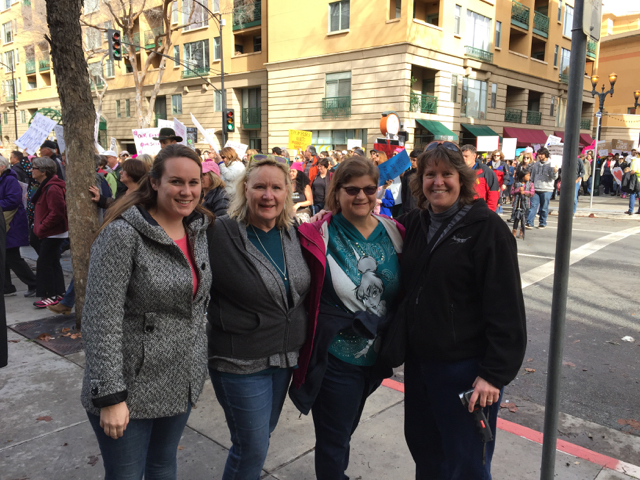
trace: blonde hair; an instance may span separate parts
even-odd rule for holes
[[[147,154],[141,154],[136,157],[136,161],[137,160],[143,161],[146,166],[148,172],[152,170],[154,159],[151,155]]]
[[[285,178],[285,186],[286,196],[283,209],[276,219],[276,227],[280,229],[284,228],[288,228],[292,225],[294,220],[290,213],[293,208],[293,191],[291,187],[290,170],[288,165],[275,160],[271,155],[265,159],[257,161],[251,161],[243,174],[236,183],[236,192],[232,199],[227,213],[229,217],[239,222],[248,223],[248,205],[244,187],[250,179],[253,174],[260,168],[266,166],[273,166],[280,169],[283,173]]]
[[[208,172],[203,173],[203,177],[207,177],[209,178],[211,182],[211,186],[207,189],[205,190],[203,185],[203,191],[205,194],[212,190],[213,190],[219,187],[226,187],[226,185],[224,181],[216,174],[212,171],[210,171]]]

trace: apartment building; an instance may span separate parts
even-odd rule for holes
[[[172,26],[190,25],[172,32],[173,56],[191,66],[190,70],[168,59],[155,107],[155,118],[177,118],[191,127],[190,112],[207,128],[221,129],[220,60],[224,60],[227,107],[235,108],[238,128],[229,138],[264,150],[287,144],[289,129],[313,131],[313,143],[321,149],[346,148],[347,139],[361,139],[364,147],[371,147],[379,135],[380,114],[391,109],[400,117],[409,149],[439,138],[474,143],[477,135],[497,135],[518,138],[521,145],[543,143],[549,133],[564,132],[573,1],[554,0],[358,0],[323,1],[315,0],[198,0],[225,21],[224,27],[194,0],[173,1]],[[60,108],[46,43],[38,29],[28,27],[28,18],[37,19],[44,6],[44,0],[1,0],[0,23],[3,29],[2,61],[11,67],[4,70],[4,94],[0,105],[3,142],[7,145],[15,141],[13,95],[17,101],[18,134],[23,133],[36,110],[55,117]],[[88,60],[96,97],[108,88],[102,99],[101,142],[115,136],[120,148],[133,148],[132,129],[138,127],[132,66],[126,61],[101,65],[98,56]],[[124,39],[135,46],[138,64],[144,63],[162,32],[157,13],[160,1],[148,1],[134,28],[134,39]],[[590,40],[586,60],[581,129],[583,143],[591,137],[594,109],[589,76],[593,73],[599,47]],[[106,28],[113,20],[100,0],[85,0],[85,21]],[[85,43],[88,48],[106,48],[106,34],[85,27]],[[146,83],[144,96],[148,99],[158,74],[159,61],[154,58]],[[11,68],[15,69],[16,89],[11,88]]]

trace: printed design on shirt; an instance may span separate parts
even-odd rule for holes
[[[473,237],[461,238],[456,235],[454,235],[451,240],[452,240],[452,243],[461,244],[465,243],[468,240]]]

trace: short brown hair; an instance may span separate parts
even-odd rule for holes
[[[492,159],[494,155],[498,154],[500,156],[500,160],[503,161],[504,161],[504,154],[499,150],[494,150],[491,155],[491,157]]]
[[[352,179],[365,176],[371,177],[375,184],[378,185],[379,177],[379,171],[376,165],[371,161],[359,156],[352,156],[338,165],[332,178],[325,198],[325,208],[337,214],[340,210],[337,200],[337,193],[341,187]]]
[[[476,194],[475,186],[477,179],[476,172],[467,166],[462,155],[461,151],[455,152],[440,145],[435,148],[427,151],[420,155],[417,161],[417,171],[410,181],[410,187],[413,195],[417,200],[417,207],[425,210],[428,206],[428,201],[422,187],[423,176],[428,166],[441,161],[459,173],[460,193],[458,200],[460,206],[470,205],[475,202]]]
[[[134,159],[127,159],[122,165],[122,169],[136,184],[147,174],[149,170],[144,162],[140,160]]]

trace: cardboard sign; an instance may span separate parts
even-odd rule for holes
[[[174,117],[173,122],[172,128],[174,129],[176,136],[182,137],[183,140],[178,143],[183,145],[188,146],[187,139],[187,132],[186,127],[184,124]]]
[[[553,144],[548,146],[550,157],[550,162],[553,167],[557,168],[561,168],[562,164],[564,144]]]
[[[192,121],[198,130],[203,136],[205,141],[205,143],[209,144],[211,147],[215,148],[214,145],[218,143],[217,141],[213,142],[215,137],[212,138],[197,120],[193,114],[191,114]]]
[[[499,136],[477,136],[477,151],[484,152],[491,152],[499,149]]]
[[[57,122],[37,112],[28,129],[15,143],[19,148],[25,149],[28,154],[33,155],[36,153],[42,144],[47,138]]]
[[[632,148],[633,141],[631,140],[626,140],[612,139],[611,144],[612,146],[612,150],[618,150],[624,152],[630,152]]]
[[[555,145],[560,144],[562,143],[562,139],[559,137],[551,135],[549,135],[547,140],[545,144],[545,147],[547,147],[551,145]]]
[[[380,175],[379,186],[385,185],[386,181],[394,179],[412,166],[407,151],[403,149],[400,153],[390,158],[385,162],[377,166],[381,174]]]
[[[243,158],[249,146],[238,142],[228,141],[227,142],[224,147],[230,147],[234,149],[240,159],[244,159]]]
[[[112,137],[110,139],[110,150],[114,151],[115,152],[117,147],[117,143],[116,138]]]
[[[608,156],[609,152],[609,150],[607,149],[600,149],[598,152],[598,156],[603,157],[604,157]]]
[[[158,137],[160,128],[147,128],[145,129],[136,129],[132,130],[137,153],[138,154],[148,154],[154,156],[161,150],[161,146],[159,140],[153,140],[154,137]]]
[[[59,125],[55,125],[53,130],[56,137],[59,149],[60,154],[61,153],[65,152],[66,148],[66,145],[64,139],[64,131],[63,126]]]
[[[354,148],[361,148],[362,146],[362,140],[360,139],[348,139],[347,142],[347,150],[351,150]]]
[[[612,169],[612,174],[614,178],[614,180],[619,184],[617,185],[621,185],[622,179],[624,174],[623,170],[619,167],[616,167]]]
[[[157,122],[157,128],[170,128],[174,129],[174,122],[170,120],[162,119],[158,119]]]
[[[288,148],[296,149],[300,149],[305,150],[312,142],[312,132],[308,131],[293,130],[289,130]]]
[[[502,151],[506,160],[514,160],[516,157],[517,142],[517,138],[503,138]]]

